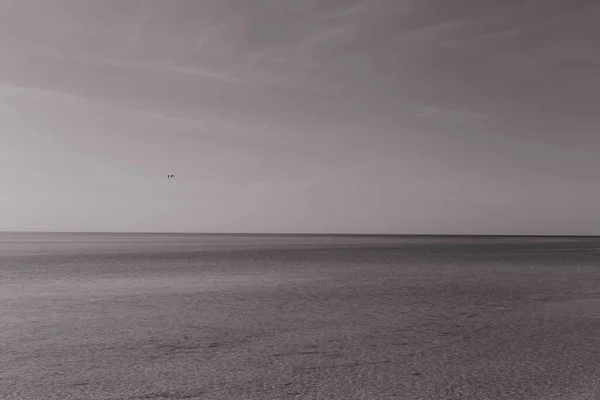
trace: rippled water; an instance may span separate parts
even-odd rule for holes
[[[286,399],[599,399],[600,331],[600,238],[443,237],[141,234],[47,234],[1,233],[0,242],[0,399]]]

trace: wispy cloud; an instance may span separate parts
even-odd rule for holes
[[[449,47],[470,44],[476,44],[489,41],[508,39],[527,34],[535,30],[544,29],[567,22],[571,18],[577,17],[583,13],[593,10],[598,5],[590,4],[585,5],[544,14],[542,10],[534,10],[528,18],[513,14],[496,16],[478,19],[473,19],[470,23],[477,23],[488,22],[489,27],[481,33],[462,38],[450,39],[443,41],[441,45]],[[500,24],[500,27],[494,28]]]
[[[243,78],[238,77],[232,72],[223,70],[219,71],[213,69],[205,68],[196,65],[192,67],[176,65],[174,64],[155,62],[136,62],[118,58],[100,57],[96,57],[84,55],[78,55],[61,52],[62,53],[41,49],[31,49],[30,51],[36,54],[48,57],[70,60],[90,64],[101,65],[111,67],[152,71],[162,73],[186,75],[194,77],[211,79],[233,84],[242,84],[246,82]]]
[[[488,116],[484,114],[461,110],[457,110],[432,106],[424,108],[415,114],[417,117],[452,123],[462,123],[470,121],[476,121],[485,120],[489,118]]]
[[[451,47],[468,44],[475,44],[487,41],[498,40],[512,38],[534,28],[539,28],[539,24],[534,25],[530,24],[525,24],[519,26],[506,28],[493,31],[490,31],[464,38],[452,39],[446,40],[440,43],[441,46],[447,47]]]
[[[412,42],[420,42],[423,40],[436,39],[443,35],[445,35],[459,28],[464,27],[471,23],[472,21],[468,19],[457,19],[459,20],[443,21],[443,22],[425,25],[405,30],[398,29],[399,31],[394,38],[394,43],[398,44]]]
[[[73,104],[97,107],[108,107],[105,105],[92,101],[88,98],[59,91],[45,89],[34,87],[15,85],[8,83],[0,82],[0,98],[8,100],[32,98],[41,99],[47,99],[55,101],[60,101]]]
[[[213,127],[218,126],[225,129],[219,129],[220,134],[229,136],[233,135],[241,137],[246,137],[247,135],[239,134],[242,130],[231,128],[236,128],[236,124],[232,122],[224,121],[213,118],[207,118],[197,119],[173,116],[151,111],[103,103],[86,97],[63,92],[61,91],[16,85],[0,82],[0,99],[8,100],[27,99],[38,99],[61,102],[77,106],[89,107],[122,113],[124,113],[134,118],[146,119],[157,122],[166,123],[173,127],[183,128],[193,130],[205,130],[208,126]]]

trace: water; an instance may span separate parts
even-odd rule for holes
[[[0,398],[7,399],[432,399],[599,399],[600,329],[600,238],[520,237],[478,237],[132,234],[44,234],[2,233],[0,239]]]

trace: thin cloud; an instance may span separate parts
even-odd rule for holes
[[[174,74],[187,75],[203,78],[212,79],[227,83],[236,84],[242,84],[247,82],[231,73],[195,66],[193,67],[185,67],[167,63],[137,62],[115,58],[99,57],[94,57],[46,51],[47,50],[37,49],[33,51],[37,54],[50,57],[71,60],[92,64],[97,64],[112,67],[134,69]]]
[[[523,33],[528,30],[533,28],[535,26],[531,24],[527,24],[519,26],[485,33],[466,38],[461,39],[449,40],[439,43],[443,46],[448,47],[458,46],[460,45],[480,43],[486,41],[502,39],[511,38]],[[537,23],[535,27],[540,27]]]
[[[469,37],[447,40],[440,44],[450,47],[468,44],[474,44],[489,41],[511,38],[528,33],[533,30],[547,28],[557,24],[564,23],[570,18],[576,17],[586,12],[594,10],[597,6],[592,4],[586,6],[569,10],[562,10],[546,17],[536,18],[532,18],[524,23],[514,23],[510,26],[505,27],[498,29],[489,31]],[[472,19],[473,24],[480,20]],[[498,18],[491,17],[490,22]],[[514,15],[511,19],[515,21]]]
[[[359,0],[352,4],[347,7],[329,14],[325,14],[324,19],[330,20],[335,19],[344,19],[359,16],[364,13],[368,10],[369,6],[372,6],[372,1],[364,0]]]
[[[208,125],[213,127],[217,125],[224,129],[222,133],[231,136],[228,132],[241,131],[238,129],[234,131],[235,124],[231,122],[212,119],[196,119],[172,116],[146,110],[113,105],[96,101],[86,97],[66,93],[61,91],[16,85],[0,82],[0,98],[6,100],[25,99],[30,98],[64,102],[72,105],[90,107],[129,114],[134,117],[153,120],[153,121],[166,123],[173,126],[190,129],[200,129],[205,130]],[[246,135],[238,135],[234,134],[235,136],[246,137]]]
[[[464,122],[486,120],[490,117],[484,114],[461,110],[457,110],[445,108],[441,108],[432,106],[430,107],[425,107],[414,115],[421,118],[422,118],[454,123],[462,123]]]
[[[7,100],[30,98],[47,99],[79,105],[84,105],[96,107],[109,107],[106,105],[95,102],[87,98],[59,91],[58,91],[26,86],[16,85],[4,82],[0,82],[0,98]]]
[[[462,19],[458,20],[454,20],[417,27],[402,31],[397,34],[394,39],[395,43],[402,42],[419,41],[425,39],[431,39],[439,37],[439,36],[448,34],[449,32],[468,25],[472,21],[467,19]]]

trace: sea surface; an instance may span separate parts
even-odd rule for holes
[[[600,399],[600,237],[365,236],[265,235],[0,233],[0,400],[165,399],[337,399],[476,400],[497,399],[567,400]]]

